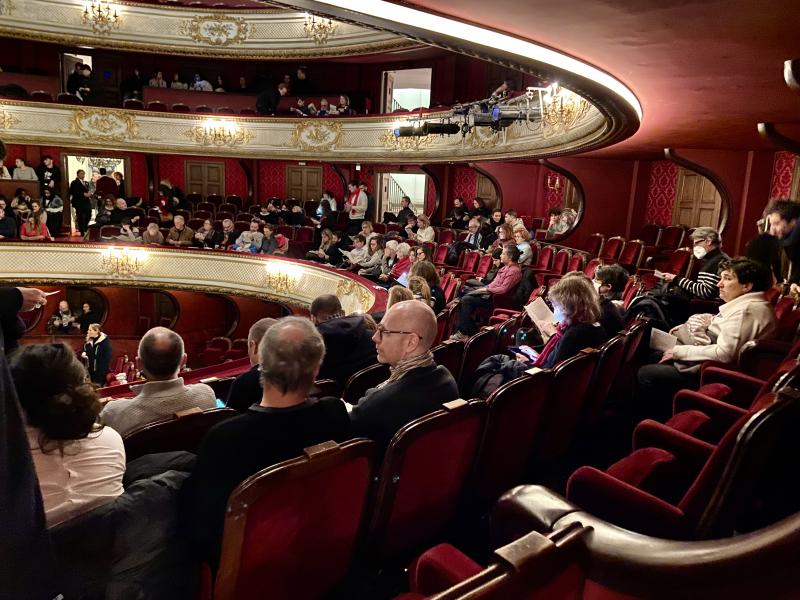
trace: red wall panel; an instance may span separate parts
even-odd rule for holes
[[[795,163],[797,156],[789,152],[782,151],[775,153],[774,165],[769,194],[771,198],[788,198],[790,194],[793,181],[793,176]]]
[[[654,223],[667,226],[672,224],[672,214],[677,191],[678,167],[675,163],[665,160],[651,162],[650,168],[650,176],[648,188],[646,214],[645,219],[647,223]]]
[[[185,164],[186,160],[194,161],[225,162],[225,185],[224,194],[229,195],[237,195],[247,198],[247,182],[245,174],[238,160],[227,158],[223,159],[210,157],[191,157],[168,155],[160,155],[158,159],[159,175],[161,180],[168,179],[175,185],[187,192],[192,192],[186,189],[185,182]]]

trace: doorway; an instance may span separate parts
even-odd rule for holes
[[[388,113],[396,111],[407,111],[419,108],[428,108],[430,104],[432,72],[432,68],[421,68],[390,71],[383,71],[383,78],[382,92],[383,100],[383,112]]]
[[[186,161],[185,166],[185,185],[187,193],[195,193],[200,194],[204,197],[211,195],[225,196],[225,167],[224,162],[198,161]]]
[[[672,225],[682,225],[689,228],[704,227],[718,228],[722,202],[720,193],[711,181],[698,173],[681,168],[678,175],[677,191],[672,220]]]
[[[89,184],[91,193],[95,193],[95,184],[100,176],[100,169],[104,169],[106,174],[110,175],[116,172],[121,173],[126,187],[126,193],[130,194],[131,181],[129,177],[130,171],[129,159],[124,157],[106,156],[93,156],[70,154],[62,154],[62,173],[64,173],[64,181],[67,186],[77,177],[77,171],[82,169],[85,173],[85,179]],[[74,213],[69,202],[69,194],[67,193],[63,196],[64,204],[65,226],[67,222],[65,216],[70,215],[68,222],[73,232],[77,230]],[[93,196],[92,202],[92,220],[96,213],[96,201]]]
[[[427,175],[420,173],[381,173],[380,177],[378,213],[379,216],[388,211],[396,215],[401,208],[401,200],[402,196],[408,196],[411,201],[410,207],[417,215],[426,213]]]
[[[68,53],[62,53],[61,58],[62,77],[61,84],[61,89],[63,92],[67,92],[67,80],[74,70],[76,64],[84,64],[90,66],[93,70],[93,56]]]
[[[286,198],[298,200],[303,202],[311,200],[315,201],[321,197],[322,193],[322,166],[286,166]]]

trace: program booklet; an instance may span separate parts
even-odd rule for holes
[[[554,321],[554,315],[552,311],[543,299],[539,297],[524,307],[526,312],[542,335],[542,339],[546,343],[551,336],[550,332],[542,330],[538,323],[540,321],[552,324]]]

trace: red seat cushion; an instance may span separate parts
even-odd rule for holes
[[[704,432],[709,426],[711,422],[711,418],[703,412],[696,410],[686,410],[675,415],[666,422],[666,425],[673,429],[694,437],[702,438]]]
[[[656,484],[664,472],[673,472],[676,461],[675,455],[660,448],[647,447],[636,450],[629,455],[613,464],[607,469],[606,473],[632,486],[651,493],[653,488],[662,487]]]
[[[718,383],[709,383],[701,386],[697,391],[702,394],[709,396],[718,400],[723,400],[731,394],[732,388],[726,384]]]
[[[409,568],[409,585],[412,592],[420,593],[426,595],[434,595],[482,571],[481,566],[456,548],[449,544],[444,543],[433,547],[419,556]]]

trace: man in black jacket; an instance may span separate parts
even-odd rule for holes
[[[781,241],[783,247],[784,255],[782,274],[784,282],[789,284],[800,282],[800,227],[798,223],[800,219],[800,204],[786,199],[772,201],[765,211],[767,221],[770,234]]]
[[[262,394],[262,389],[260,381],[259,358],[258,350],[260,343],[268,329],[278,321],[273,318],[262,318],[253,324],[248,331],[248,356],[250,360],[251,369],[237,377],[232,384],[227,398],[226,405],[240,412],[245,412],[252,404],[260,402]]]
[[[396,432],[409,422],[439,409],[441,405],[459,397],[458,387],[453,377],[445,367],[436,365],[430,350],[437,333],[436,317],[432,309],[423,302],[409,300],[396,303],[386,312],[373,338],[376,344],[379,362],[391,365],[391,376],[385,382],[367,391],[365,395],[352,410],[350,417],[354,435],[367,437],[386,447]]]
[[[0,239],[13,239],[18,237],[17,224],[16,220],[11,217],[6,217],[5,210],[6,209],[0,208]]]
[[[71,206],[76,210],[76,225],[81,235],[85,235],[88,229],[89,221],[91,217],[91,209],[89,185],[85,180],[85,170],[78,170],[76,174],[76,179],[71,182],[69,190]]]
[[[320,369],[319,378],[336,380],[341,390],[353,374],[369,366],[376,364],[377,360],[375,343],[372,338],[374,332],[368,328],[365,316],[356,314],[345,316],[339,298],[334,295],[323,295],[315,299],[310,306],[311,318],[325,341],[326,354]]]

